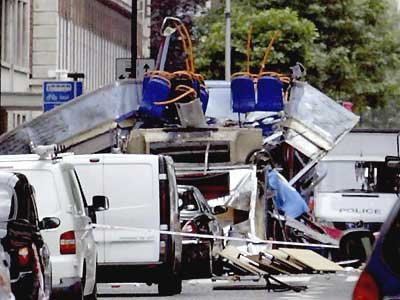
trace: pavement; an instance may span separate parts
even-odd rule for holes
[[[285,292],[272,291],[268,292],[265,288],[265,282],[262,278],[258,282],[251,280],[255,278],[242,277],[240,281],[218,280],[214,282],[210,279],[188,280],[183,283],[182,293],[168,298],[187,299],[207,299],[230,300],[251,298],[254,299],[278,299],[282,300],[299,299],[308,299],[306,300],[319,299],[327,300],[334,299],[351,299],[352,292],[359,275],[357,271],[352,270],[345,272],[326,274],[283,275],[275,276],[281,281],[295,285],[303,285],[307,286],[307,290],[298,293],[293,291],[283,291]],[[123,300],[140,298],[164,299],[167,297],[160,297],[157,293],[157,285],[148,286],[144,284],[129,283],[98,284],[98,299],[104,299]]]

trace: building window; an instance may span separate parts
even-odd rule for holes
[[[2,64],[14,65],[19,67],[28,68],[29,46],[29,5],[28,0],[0,0],[2,2],[1,9],[1,60]]]
[[[26,122],[27,119],[25,114],[23,113],[17,113],[13,112],[12,115],[12,127],[14,128],[10,128],[8,129],[13,129],[17,127]]]

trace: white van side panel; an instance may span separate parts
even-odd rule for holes
[[[110,206],[109,210],[105,212],[105,223],[114,226],[119,226],[145,229],[136,231],[116,229],[107,230],[105,234],[105,261],[108,263],[137,263],[158,262],[159,258],[159,234],[151,231],[146,231],[146,229],[160,229],[158,159],[156,155],[150,160],[139,162],[129,161],[128,156],[122,159],[117,156],[104,156],[104,195],[109,198]]]

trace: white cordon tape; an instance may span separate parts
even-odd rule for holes
[[[188,237],[202,238],[209,239],[215,239],[231,241],[238,241],[247,242],[255,244],[264,244],[287,245],[305,247],[313,247],[328,248],[339,249],[339,245],[316,244],[310,243],[288,242],[283,241],[267,240],[245,238],[218,236],[203,234],[199,234],[179,232],[161,230],[138,228],[133,227],[115,226],[99,224],[92,224],[94,228],[113,230],[118,229],[116,230],[140,231],[148,233],[158,233],[162,234],[179,236]]]

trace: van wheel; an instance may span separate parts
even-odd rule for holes
[[[84,286],[82,282],[78,282],[80,283],[75,284],[72,291],[72,299],[76,299],[83,300],[84,298]]]
[[[164,276],[158,284],[158,291],[160,296],[171,296],[176,294],[180,294],[182,290],[182,279],[177,276],[178,275],[169,274]]]

